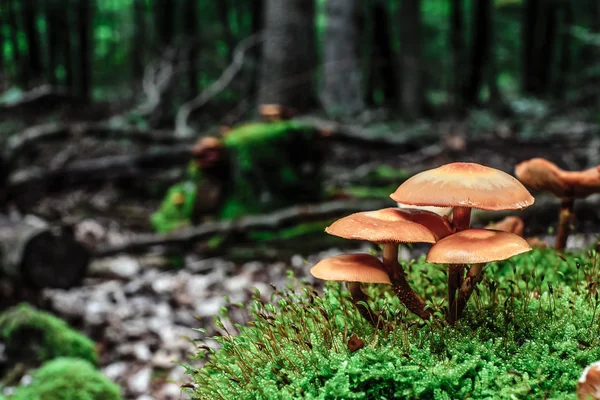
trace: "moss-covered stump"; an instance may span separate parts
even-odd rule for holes
[[[87,361],[75,358],[60,357],[45,363],[38,369],[32,372],[32,380],[30,385],[19,387],[14,394],[5,400],[122,400],[121,392],[119,387],[104,376]]]
[[[59,357],[70,357],[82,359],[94,364],[97,362],[97,354],[94,342],[84,335],[70,327],[66,322],[55,316],[46,312],[38,310],[27,304],[21,304],[0,314],[0,342],[6,346],[5,352],[12,364],[21,362],[29,364],[36,364]]]
[[[598,275],[595,253],[560,257],[552,250],[537,250],[501,263],[493,263],[486,267],[484,280],[468,306],[465,316],[454,328],[442,322],[440,309],[445,295],[445,275],[443,268],[425,263],[422,259],[406,266],[413,286],[421,289],[419,294],[427,298],[440,319],[425,323],[417,322],[389,291],[374,286],[367,289],[374,301],[369,305],[379,317],[381,329],[376,330],[361,318],[344,287],[331,283],[320,297],[307,283],[302,290],[284,289],[269,305],[256,300],[249,307],[253,318],[246,326],[235,325],[238,332],[228,333],[220,319],[215,322],[224,335],[213,338],[223,346],[216,352],[200,346],[198,358],[204,359],[205,366],[198,370],[190,367],[188,371],[196,385],[190,392],[197,399],[284,399],[295,398],[318,399],[529,399],[533,398],[574,399],[577,380],[586,365],[600,359],[600,328],[596,279]],[[350,339],[354,333],[360,340]]]
[[[268,123],[253,123],[240,126],[227,133],[222,140],[230,161],[230,171],[225,180],[217,185],[204,185],[208,181],[216,181],[209,177],[192,162],[188,168],[186,181],[174,186],[169,190],[158,211],[151,216],[153,228],[159,232],[167,232],[194,222],[195,216],[209,212],[217,219],[230,219],[245,215],[271,211],[275,209],[303,202],[318,201],[323,195],[321,168],[322,156],[318,140],[318,133],[312,126],[293,120]],[[211,193],[216,190],[219,194]]]

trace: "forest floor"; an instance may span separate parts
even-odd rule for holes
[[[127,399],[149,400],[154,399],[166,400],[186,398],[179,386],[188,380],[179,362],[189,362],[195,348],[193,340],[205,336],[192,328],[206,328],[212,333],[212,316],[227,304],[226,297],[233,303],[247,303],[253,294],[252,287],[256,287],[266,300],[273,290],[270,284],[281,287],[286,284],[286,270],[292,270],[297,277],[313,280],[308,271],[316,261],[348,249],[313,247],[307,242],[296,244],[294,251],[264,260],[230,261],[226,255],[208,258],[192,252],[186,256],[183,268],[174,269],[162,249],[156,248],[143,255],[124,254],[95,259],[82,286],[68,290],[44,290],[41,304],[88,334],[99,343],[103,372],[123,387]],[[600,164],[600,138],[597,126],[580,122],[567,124],[559,120],[553,128],[533,138],[524,138],[498,127],[479,134],[457,134],[458,128],[445,129],[443,124],[435,125],[435,140],[416,140],[409,150],[360,148],[346,144],[336,144],[330,149],[331,155],[326,164],[327,187],[333,188],[372,187],[366,191],[382,193],[400,183],[393,180],[377,182],[374,188],[369,181],[370,173],[382,167],[413,173],[454,161],[478,162],[511,173],[518,162],[535,157],[544,157],[567,169],[576,170]],[[93,246],[122,243],[137,234],[150,231],[149,216],[158,207],[165,187],[181,177],[181,167],[171,167],[151,171],[152,176],[138,175],[41,195],[27,209],[52,220],[73,223],[78,237]],[[85,158],[143,151],[147,148],[121,139],[109,140],[78,136],[62,142],[52,141],[37,144],[21,157],[18,168],[47,167],[57,163],[68,163]],[[576,224],[579,235],[573,235],[569,247],[585,247],[594,242],[600,231],[600,196],[592,196],[576,205],[580,216]],[[538,200],[530,212],[524,214],[527,236],[547,235],[548,227],[555,223],[558,201],[550,196],[534,194]],[[484,225],[492,216],[488,213],[474,213],[474,225]],[[417,256],[423,250],[417,246],[412,250],[404,249],[401,256],[407,259]],[[366,130],[374,136],[391,134],[394,128]],[[368,246],[347,242],[351,251],[366,251]],[[233,310],[234,322],[244,322],[244,312]]]

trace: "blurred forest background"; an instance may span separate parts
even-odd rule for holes
[[[323,234],[324,228],[340,215],[397,205],[388,197],[411,174],[454,161],[478,162],[513,174],[515,163],[542,156],[571,171],[600,165],[600,0],[0,0],[0,311],[24,300],[57,316],[90,337],[88,360],[96,360],[104,375],[119,384],[125,399],[181,399],[181,384],[189,380],[180,364],[198,349],[187,338],[203,336],[190,328],[205,328],[213,334],[212,317],[230,303],[247,304],[258,287],[266,302],[274,288],[286,285],[286,270],[309,279],[308,266],[348,245],[367,253],[373,247]],[[45,361],[21,350],[40,346],[17,341],[11,352],[11,330],[0,329],[0,398],[13,392],[25,374]],[[553,235],[559,199],[535,192],[536,204],[518,214],[525,220],[526,235]],[[577,235],[571,234],[569,247],[586,247],[600,233],[600,194],[577,202]],[[0,319],[47,331],[66,332],[63,324],[24,307]],[[482,226],[507,214],[473,211],[473,226]],[[420,256],[419,245],[401,251],[404,259]],[[235,322],[244,322],[244,313],[236,309]]]

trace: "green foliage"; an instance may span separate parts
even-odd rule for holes
[[[39,369],[33,372],[33,379],[31,385],[19,387],[15,393],[6,400],[122,400],[120,388],[109,380],[91,364],[84,360],[73,358],[61,357],[44,363]]]
[[[192,215],[197,194],[197,188],[196,183],[190,180],[186,180],[171,187],[168,191],[159,209],[151,215],[151,221],[152,225],[157,232],[166,233],[190,224],[190,219]]]
[[[51,314],[38,310],[27,304],[21,304],[0,314],[0,339],[6,346],[6,351],[10,358],[13,354],[16,358],[39,362],[61,357],[68,357],[79,358],[95,364],[98,360],[94,342],[84,335],[68,326],[64,321]]]
[[[560,257],[551,249],[538,250],[487,266],[485,279],[472,299],[462,320],[453,329],[439,319],[423,322],[416,321],[399,302],[387,286],[368,286],[373,312],[377,313],[382,328],[376,331],[361,318],[342,285],[329,283],[321,297],[305,282],[295,291],[292,285],[272,296],[272,304],[262,302],[258,293],[250,307],[251,322],[244,326],[236,325],[237,333],[229,332],[221,321],[226,315],[216,317],[216,325],[223,334],[213,338],[222,346],[217,352],[201,346],[198,357],[207,361],[201,370],[187,369],[197,385],[191,392],[197,399],[280,399],[295,398],[318,399],[525,399],[534,398],[563,399],[574,398],[577,379],[584,367],[600,358],[600,324],[597,313],[597,286],[598,272],[595,253]],[[428,264],[421,259],[408,263],[409,277],[415,287],[420,289],[438,315],[445,296],[445,275],[442,267]],[[353,332],[364,341],[364,348],[351,352],[347,344]]]

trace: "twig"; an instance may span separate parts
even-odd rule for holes
[[[175,123],[175,135],[178,137],[189,137],[193,135],[193,131],[188,124],[188,120],[192,112],[204,105],[221,92],[228,86],[241,69],[243,65],[245,53],[249,49],[263,40],[262,35],[256,34],[241,41],[235,49],[233,55],[233,61],[225,70],[219,78],[215,82],[193,99],[181,106],[177,113]]]
[[[197,227],[185,229],[168,234],[142,234],[124,243],[116,245],[101,246],[95,250],[94,255],[100,257],[112,255],[125,252],[130,253],[140,253],[153,246],[180,246],[203,240],[221,234],[241,234],[254,229],[276,230],[295,223],[313,220],[333,218],[339,215],[355,212],[380,208],[391,205],[389,200],[339,200],[319,204],[294,206],[268,214],[244,217],[238,220],[230,221],[208,222]]]

